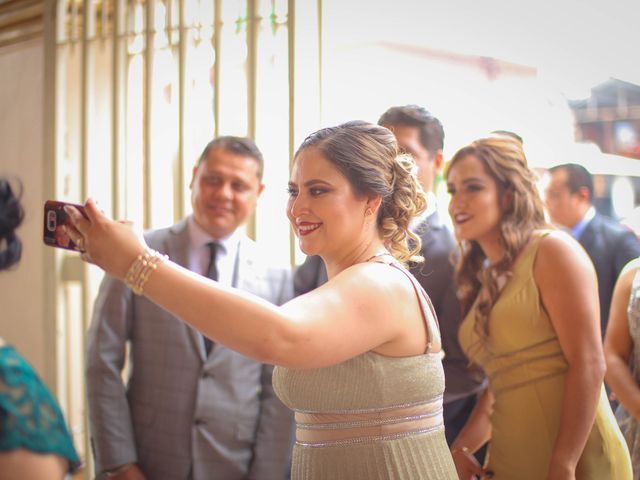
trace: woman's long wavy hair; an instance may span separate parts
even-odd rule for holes
[[[536,175],[528,168],[527,161],[520,142],[513,138],[505,136],[497,136],[477,140],[457,152],[447,166],[445,173],[446,178],[457,161],[472,155],[481,162],[487,174],[495,181],[501,203],[505,204],[500,222],[501,241],[504,248],[504,255],[498,263],[488,265],[486,256],[476,241],[459,241],[459,258],[456,268],[456,278],[458,285],[458,295],[464,315],[468,314],[477,298],[474,327],[482,342],[486,341],[489,335],[489,314],[500,293],[499,278],[510,277],[513,263],[531,237],[533,231],[548,226],[544,214],[543,203],[536,185]]]
[[[308,136],[302,143],[295,155],[296,159],[304,149],[315,148],[346,177],[356,195],[365,196],[376,194],[381,196],[382,202],[377,214],[377,225],[385,244],[394,257],[403,263],[423,260],[418,254],[421,246],[421,239],[408,228],[412,218],[421,214],[426,208],[426,197],[415,175],[416,165],[411,156],[399,155],[397,143],[392,132],[383,127],[362,121],[351,121],[335,127],[324,128]]]

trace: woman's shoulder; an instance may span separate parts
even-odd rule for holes
[[[617,285],[621,286],[618,288],[630,288],[637,276],[640,272],[640,257],[632,260],[625,265],[620,274],[617,281]],[[636,280],[636,284],[638,283]]]
[[[567,232],[557,229],[545,229],[543,230],[537,230],[533,232],[534,237],[538,238],[539,247],[539,251],[546,255],[563,255],[570,252],[577,253],[583,253],[586,257],[586,253],[583,248],[576,239],[575,239]]]
[[[396,262],[370,261],[356,264],[344,270],[334,277],[326,286],[346,291],[353,297],[357,295],[362,295],[370,299],[383,297],[387,295],[400,295],[411,288],[408,280],[410,274],[403,266]]]
[[[551,272],[556,271],[564,266],[572,269],[581,270],[593,270],[594,268],[590,258],[582,246],[569,233],[557,229],[551,230],[538,231],[539,239],[536,257],[536,270],[547,270]]]
[[[640,257],[638,257],[628,262],[623,268],[620,275],[630,275],[632,278],[637,273],[640,268]]]
[[[395,277],[399,275],[402,268],[396,261],[367,261],[355,264],[345,269],[333,278],[337,280],[354,283],[355,285],[361,284],[367,287],[373,287],[386,284]]]

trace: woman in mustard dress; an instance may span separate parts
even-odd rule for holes
[[[447,182],[451,197],[449,209],[461,249],[457,272],[461,302],[466,316],[459,331],[460,342],[472,362],[482,366],[490,383],[478,402],[478,406],[452,446],[452,453],[460,479],[489,478],[496,480],[586,479],[629,480],[632,476],[628,451],[603,390],[604,362],[600,331],[596,276],[587,255],[571,237],[547,226],[534,175],[528,168],[521,143],[511,137],[495,136],[476,141],[456,153],[447,170]],[[479,466],[471,454],[489,440],[488,456],[484,466]]]

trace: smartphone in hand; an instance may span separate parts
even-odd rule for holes
[[[84,206],[76,204],[50,200],[45,202],[44,209],[44,221],[43,240],[46,245],[76,251],[81,251],[77,246],[64,231],[63,226],[69,224],[69,216],[64,210],[64,205],[69,205],[77,208],[86,218],[87,216],[84,210]]]

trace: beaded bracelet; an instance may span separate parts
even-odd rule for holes
[[[125,277],[125,284],[137,295],[142,295],[143,289],[151,274],[156,270],[158,265],[165,262],[169,257],[151,249],[147,249],[146,251],[138,255],[138,256],[129,269]]]
[[[452,456],[457,453],[461,452],[465,454],[471,454],[471,452],[468,447],[464,446],[460,447],[455,447],[450,450],[450,452]]]

